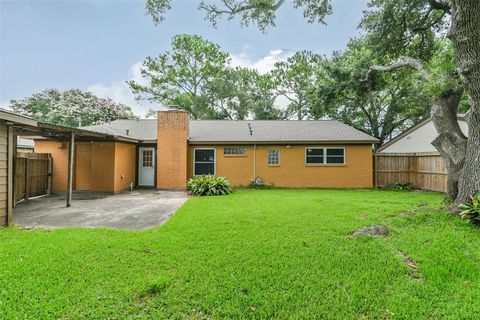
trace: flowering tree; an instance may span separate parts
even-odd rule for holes
[[[47,89],[39,93],[34,94],[30,97],[19,100],[12,100],[10,106],[15,112],[32,118],[41,121],[62,125],[77,127],[84,126],[121,119],[129,119],[134,118],[134,114],[129,106],[119,103],[117,103],[110,99],[100,98],[89,92],[83,92],[77,89],[73,89],[62,92],[56,89]]]

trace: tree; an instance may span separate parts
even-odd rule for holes
[[[452,24],[449,35],[455,49],[455,54],[456,63],[464,89],[468,95],[471,107],[470,107],[467,120],[468,126],[468,136],[465,161],[459,183],[458,195],[456,199],[456,204],[471,201],[471,196],[480,190],[480,90],[480,2],[476,0],[451,0]],[[453,120],[450,118],[446,122],[451,124]]]
[[[276,12],[280,7],[284,5],[285,0],[223,0],[217,1],[201,0],[198,5],[198,9],[206,12],[206,19],[215,26],[220,19],[225,16],[229,21],[239,15],[241,24],[247,26],[251,23],[256,24],[260,30],[264,31],[269,27],[275,26]],[[293,0],[293,7],[303,9],[303,14],[309,23],[319,22],[320,23],[325,23],[325,17],[331,13],[331,7],[330,0]],[[165,20],[165,15],[171,8],[171,4],[172,0],[146,0],[146,12],[152,17],[155,24],[158,24]]]
[[[150,108],[149,109],[145,115],[145,118],[149,118],[156,119],[157,117],[157,110]]]
[[[312,109],[312,102],[311,95],[314,90],[316,71],[322,59],[320,56],[309,51],[304,51],[296,53],[285,61],[277,62],[271,73],[275,83],[277,93],[281,96],[285,97],[289,102],[287,110],[288,116],[294,116],[299,120],[309,117],[309,110]]]
[[[48,89],[21,100],[12,100],[10,106],[15,112],[35,119],[41,121],[74,127],[85,126],[112,121],[118,119],[128,119],[135,118],[129,106],[115,102],[110,99],[99,98],[89,92],[83,92],[77,89],[68,90],[63,92],[55,89]]]
[[[211,118],[237,120],[243,120],[248,118],[259,119],[264,119],[268,114],[268,118],[277,118],[281,116],[281,112],[274,107],[274,103],[275,97],[274,92],[274,85],[269,75],[261,75],[255,70],[237,67],[238,68],[227,68],[222,72],[220,76],[208,82],[205,88],[206,103],[212,108],[212,113]]]
[[[439,134],[432,143],[444,158],[449,175],[448,184],[448,194],[457,204],[470,201],[470,196],[480,189],[480,139],[480,2],[473,0],[453,0],[446,2],[431,0],[407,0],[397,1],[377,0],[372,2],[373,10],[366,15],[363,24],[372,35],[380,39],[386,31],[391,35],[382,42],[384,49],[397,55],[407,54],[406,50],[398,52],[398,43],[408,46],[417,47],[416,57],[405,56],[389,66],[371,66],[369,75],[379,72],[388,72],[406,67],[421,70],[427,79],[435,79],[424,65],[428,62],[428,50],[420,50],[429,46],[424,44],[431,38],[449,30],[447,34],[453,44],[457,73],[445,73],[440,77],[445,83],[432,106],[431,113],[434,124]],[[468,128],[468,138],[464,136],[458,125],[456,116],[461,100],[463,89],[468,94],[470,107],[467,118]],[[390,22],[386,17],[398,17]],[[390,31],[381,30],[388,26]]]
[[[314,118],[329,117],[350,125],[375,137],[380,140],[380,146],[394,135],[426,117],[430,108],[430,98],[419,84],[422,80],[408,72],[400,72],[396,74],[388,74],[379,81],[374,92],[369,90],[365,77],[365,70],[383,59],[370,48],[368,37],[350,41],[345,52],[335,52],[330,59],[324,61],[317,70],[315,89],[315,95],[316,103],[312,104],[311,114]]]
[[[132,80],[127,83],[139,99],[146,99],[151,102],[159,102],[165,106],[174,105],[179,108],[189,112],[194,119],[203,118],[210,113],[209,106],[204,104],[203,90],[207,82],[219,76],[224,69],[228,59],[228,54],[221,51],[219,46],[196,35],[188,35],[184,34],[175,36],[172,41],[172,47],[171,52],[166,52],[156,57],[147,57],[141,69],[142,76],[149,80],[149,85],[144,86]]]

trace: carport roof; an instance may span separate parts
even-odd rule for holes
[[[31,136],[55,139],[56,140],[66,140],[70,139],[71,132],[75,134],[77,140],[87,139],[90,140],[116,140],[134,142],[139,142],[135,139],[119,135],[115,135],[103,133],[96,131],[87,130],[82,128],[75,128],[61,125],[57,125],[45,122],[38,121],[28,117],[20,115],[4,109],[0,109],[0,120],[2,120],[9,124],[13,125],[16,133],[22,136]]]

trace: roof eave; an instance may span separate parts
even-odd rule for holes
[[[11,112],[7,110],[1,109],[0,110],[0,119],[5,121],[7,122],[11,122],[24,125],[33,126],[37,126],[37,121],[33,119],[20,115]]]
[[[203,145],[211,144],[224,145],[242,145],[263,144],[261,145],[282,144],[304,145],[313,144],[327,144],[331,145],[340,144],[378,144],[380,140],[338,140],[334,141],[330,140],[315,140],[281,141],[277,140],[273,141],[241,141],[237,140],[227,141],[210,141],[188,140],[189,144],[196,145],[194,144]]]

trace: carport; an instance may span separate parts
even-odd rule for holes
[[[64,201],[66,207],[70,207],[72,203],[73,182],[75,158],[75,142],[112,141],[138,142],[134,139],[130,139],[123,137],[86,130],[42,122],[1,109],[0,112],[0,217],[0,225],[7,225],[12,222],[13,208],[15,206],[14,195],[16,182],[15,178],[16,146],[17,136],[48,139],[58,141],[66,144],[68,148],[68,159],[65,170],[67,182],[66,195]]]
[[[108,228],[138,230],[151,228],[163,224],[188,198],[186,192],[180,191],[166,191],[151,189],[140,189],[107,196],[95,195],[94,197],[87,195],[83,199],[76,196],[75,206],[65,207],[65,197],[57,195],[39,199],[35,199],[19,204],[15,210],[13,221],[16,225],[26,228],[34,228],[38,227],[50,229],[68,227]]]

